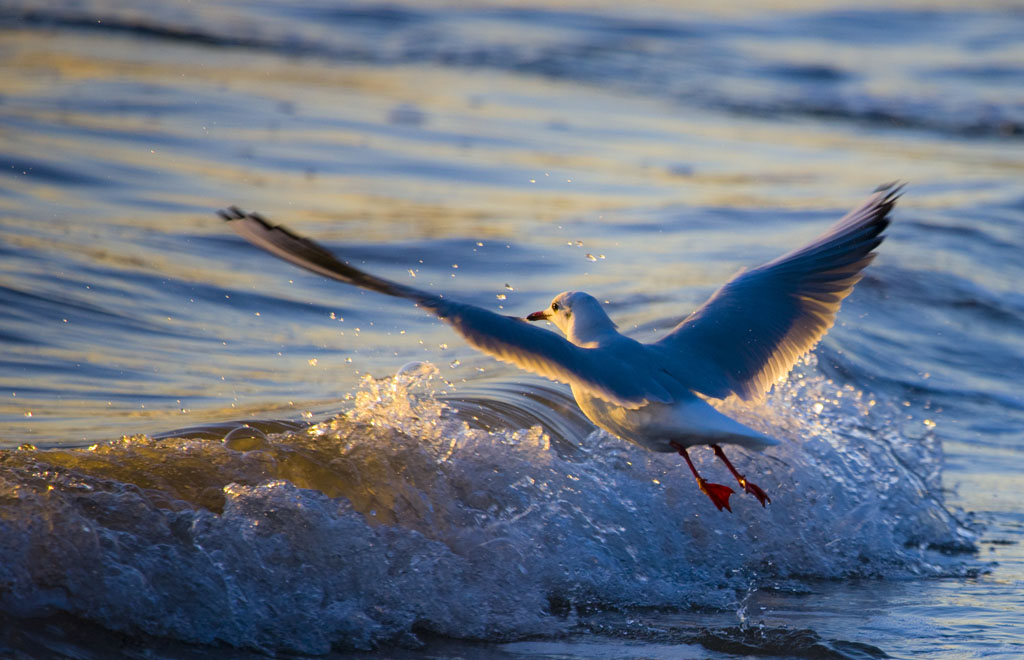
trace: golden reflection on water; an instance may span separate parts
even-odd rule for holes
[[[607,92],[579,85],[498,71],[483,73],[410,65],[386,69],[259,54],[217,51],[217,58],[202,57],[188,44],[143,48],[133,40],[86,35],[50,40],[15,34],[5,44],[12,55],[5,84],[19,97],[54,94],[54,87],[71,87],[69,102],[36,118],[101,133],[97,138],[79,134],[63,139],[36,133],[20,137],[26,153],[69,153],[85,157],[100,150],[115,163],[207,183],[199,195],[182,186],[180,201],[215,206],[214,191],[271,210],[283,190],[311,218],[378,211],[375,220],[401,214],[403,204],[435,203],[440,209],[415,225],[441,225],[444,230],[459,230],[458,218],[474,215],[540,221],[610,209],[681,202],[698,205],[733,206],[845,204],[886,177],[906,179],[976,175],[980,157],[959,172],[957,165],[974,147],[948,146],[907,136],[872,137],[797,124],[770,123],[697,111],[679,112],[661,103],[630,97],[609,99]],[[253,94],[291,104],[254,122],[249,118],[227,126],[142,108],[119,112],[75,112],[76,85],[126,82],[190,94],[229,103],[231,97]],[[357,147],[424,162],[460,162],[496,171],[498,180],[471,182],[391,172],[387,178],[355,170],[332,174],[329,150]],[[244,156],[244,150],[294,152],[297,158],[315,144],[318,153],[306,172],[272,170]],[[230,142],[241,156],[232,167],[174,147],[173,140],[185,138]],[[365,127],[381,127],[394,107],[411,103],[423,111],[423,131],[365,131]],[[172,143],[145,151],[131,136],[151,132]],[[464,139],[422,139],[436,135],[465,135]],[[991,148],[984,148],[989,163],[999,167]],[[1020,167],[1008,150],[1004,163]],[[336,119],[356,122],[346,129]],[[245,196],[226,194],[244,188]],[[393,224],[381,232],[392,237]],[[387,210],[389,199],[400,207]]]
[[[389,372],[407,359],[458,360],[496,375],[516,373],[472,354],[442,326],[414,310],[366,297],[357,299],[365,315],[384,314],[378,327],[299,323],[272,309],[239,309],[229,300],[193,312],[191,294],[118,284],[144,277],[180,286],[210,286],[346,308],[355,302],[348,292],[299,291],[281,265],[254,251],[242,274],[209,241],[229,238],[212,211],[234,203],[332,244],[390,245],[455,238],[515,244],[536,259],[529,267],[509,260],[461,268],[454,279],[438,269],[419,280],[453,292],[518,290],[503,304],[507,313],[525,313],[568,285],[627,300],[636,292],[665,291],[667,295],[616,312],[626,328],[684,314],[705,293],[747,262],[720,258],[704,264],[704,254],[748,251],[753,244],[784,248],[817,228],[677,234],[673,228],[687,208],[846,208],[884,180],[983,180],[1021,173],[1011,144],[942,141],[914,133],[873,133],[833,124],[770,121],[689,107],[578,82],[496,69],[482,71],[407,63],[385,67],[327,60],[79,32],[10,32],[4,35],[5,116],[19,128],[0,128],[3,151],[13,163],[27,162],[14,194],[0,195],[0,224],[6,245],[53,258],[70,269],[65,279],[39,283],[52,270],[47,259],[0,267],[7,279],[47,295],[62,294],[62,287],[103,283],[111,293],[87,293],[86,303],[132,317],[171,336],[117,342],[117,325],[90,333],[46,319],[39,333],[56,339],[56,346],[19,348],[26,364],[68,363],[123,370],[127,377],[75,377],[59,400],[28,393],[37,386],[60,390],[66,374],[14,371],[0,413],[10,421],[32,411],[29,435],[76,439],[89,434],[82,421],[92,410],[98,427],[113,428],[132,418],[171,428],[281,404],[246,399],[246,379],[309,383],[295,398],[309,401],[354,387],[358,371]],[[129,393],[140,388],[147,397],[185,399],[186,404],[105,402],[102,391]],[[236,327],[239,343],[266,342],[266,355],[234,352]],[[820,44],[788,44],[794,59],[813,56]],[[399,274],[433,255],[394,260]],[[330,369],[308,370],[313,351]],[[564,246],[579,239],[587,245],[577,253]],[[239,392],[241,411],[225,402]],[[662,224],[658,232],[630,228]],[[608,256],[588,263],[586,252]],[[151,371],[151,382],[131,380]],[[34,166],[54,173],[39,177]]]
[[[661,328],[684,314],[739,267],[779,253],[824,228],[827,212],[783,223],[786,208],[843,211],[884,180],[910,181],[897,221],[942,223],[942,211],[1019,194],[1006,183],[1024,176],[1018,140],[963,140],[922,130],[731,113],[677,100],[669,91],[653,99],[625,88],[517,71],[408,62],[376,66],[327,57],[290,57],[257,48],[215,47],[113,33],[13,28],[0,34],[0,149],[13,170],[0,180],[0,286],[32,295],[6,314],[1,330],[28,341],[5,343],[0,388],[0,446],[102,444],[90,450],[0,452],[4,469],[71,469],[100,484],[109,478],[143,487],[158,506],[222,509],[226,486],[280,478],[342,498],[387,524],[398,507],[423,506],[420,494],[437,485],[408,480],[417,442],[400,436],[350,454],[344,440],[312,437],[252,446],[246,459],[215,440],[196,453],[188,441],[114,438],[247,418],[315,421],[346,407],[363,374],[386,375],[410,360],[431,359],[457,388],[488,378],[514,384],[520,373],[468,349],[447,327],[411,306],[321,283],[241,244],[212,213],[234,203],[307,233],[397,278],[417,268],[416,284],[461,296],[479,296],[510,315],[531,312],[562,288],[586,289],[609,301],[622,330]],[[890,60],[921,73],[960,66],[961,51],[937,44],[839,45],[791,34],[784,38],[724,37],[749,62],[778,61],[865,74],[881,97],[901,101],[900,79],[887,73]],[[1021,581],[1020,544],[981,546],[1000,566],[998,576],[913,586],[903,613],[921,610],[964,637],[993,623],[970,614],[1006,606],[1006,630],[1016,622],[1012,599],[992,588]],[[1007,472],[1012,453],[943,439],[952,465],[954,498],[970,511],[1010,511],[1024,478]],[[969,278],[981,265],[975,254],[933,259],[919,268]],[[751,4],[700,0],[684,10],[728,19],[750,13]],[[910,234],[895,226],[878,264],[908,265],[916,257],[898,243]],[[505,6],[620,11],[621,3],[512,1]],[[841,597],[822,619],[877,597],[872,583],[856,598]],[[635,10],[655,18],[680,15],[679,4],[660,0]],[[770,0],[758,12],[804,12],[807,2]],[[791,620],[786,596],[762,591],[757,597]],[[516,40],[517,29],[484,23],[496,41]],[[908,99],[928,99],[930,81],[922,74]],[[1011,282],[985,282],[985,291],[1017,293]],[[757,89],[771,82],[737,77],[731,84]],[[475,241],[515,250],[473,253]],[[720,210],[725,226],[700,226]],[[851,3],[823,0],[813,6],[847,8]],[[555,26],[543,28],[543,39],[560,39]],[[956,425],[937,417],[943,433]],[[958,8],[952,0],[927,5]]]

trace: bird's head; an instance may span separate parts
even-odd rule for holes
[[[557,295],[545,310],[532,313],[525,318],[529,321],[548,320],[555,324],[566,336],[572,342],[579,345],[600,341],[601,337],[610,331],[614,331],[616,327],[605,312],[599,301],[585,292],[566,291]]]

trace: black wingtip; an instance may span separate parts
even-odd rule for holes
[[[875,228],[875,235],[881,234],[891,223],[890,214],[896,203],[901,197],[907,183],[899,180],[894,181],[880,185],[875,189],[874,193],[885,193],[884,197],[875,203],[873,217],[871,223]]]
[[[272,230],[280,231],[294,238],[299,239],[299,237],[285,227],[272,224],[261,215],[255,212],[248,213],[236,206],[232,206],[217,211],[217,215],[227,222],[233,222],[243,220],[249,220],[257,223],[267,230]]]
[[[229,222],[245,218],[247,215],[243,210],[236,206],[230,206],[229,208],[223,209],[217,211],[217,215],[221,217],[224,220]]]
[[[887,193],[885,197],[884,202],[891,208],[902,195],[907,184],[905,181],[895,180],[894,181],[880,185],[875,189],[874,193]]]

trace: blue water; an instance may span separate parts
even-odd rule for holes
[[[0,5],[0,655],[7,657],[259,657],[265,653],[400,658],[1017,658],[1024,655],[1024,395],[1024,258],[1024,11],[1002,3],[920,5],[651,3],[635,8],[574,3],[141,3],[35,1]],[[657,338],[740,268],[760,264],[813,237],[878,186],[894,179],[908,182],[886,241],[826,339],[762,405],[725,404],[736,417],[784,441],[761,455],[734,450],[736,463],[773,496],[769,508],[735,497],[733,515],[715,512],[675,456],[653,454],[593,430],[564,388],[476,354],[440,322],[406,304],[317,279],[250,247],[224,227],[213,211],[234,203],[310,235],[367,270],[511,314],[535,312],[563,289],[585,289],[605,302],[621,329],[639,339]],[[695,449],[697,466],[722,480],[710,451]]]

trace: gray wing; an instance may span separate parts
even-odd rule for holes
[[[500,315],[479,307],[449,300],[434,294],[371,275],[339,260],[322,246],[283,227],[272,225],[257,214],[248,214],[235,207],[218,212],[240,235],[255,245],[291,263],[326,277],[391,296],[406,298],[431,311],[461,334],[469,344],[491,356],[547,378],[570,384],[611,403],[629,408],[638,408],[652,401],[668,402],[671,398],[666,390],[635,373],[636,365],[598,350],[579,347],[555,333],[519,318]]]
[[[798,359],[813,347],[832,326],[842,301],[862,276],[862,271],[874,258],[873,250],[884,240],[882,233],[889,224],[889,215],[903,187],[890,184],[881,188],[859,207],[849,213],[818,239],[801,248],[754,269],[739,273],[665,337],[653,345],[663,350],[686,371],[678,376],[695,390],[710,397],[721,398],[734,394],[745,400],[760,398],[769,390],[774,382],[788,373]]]

